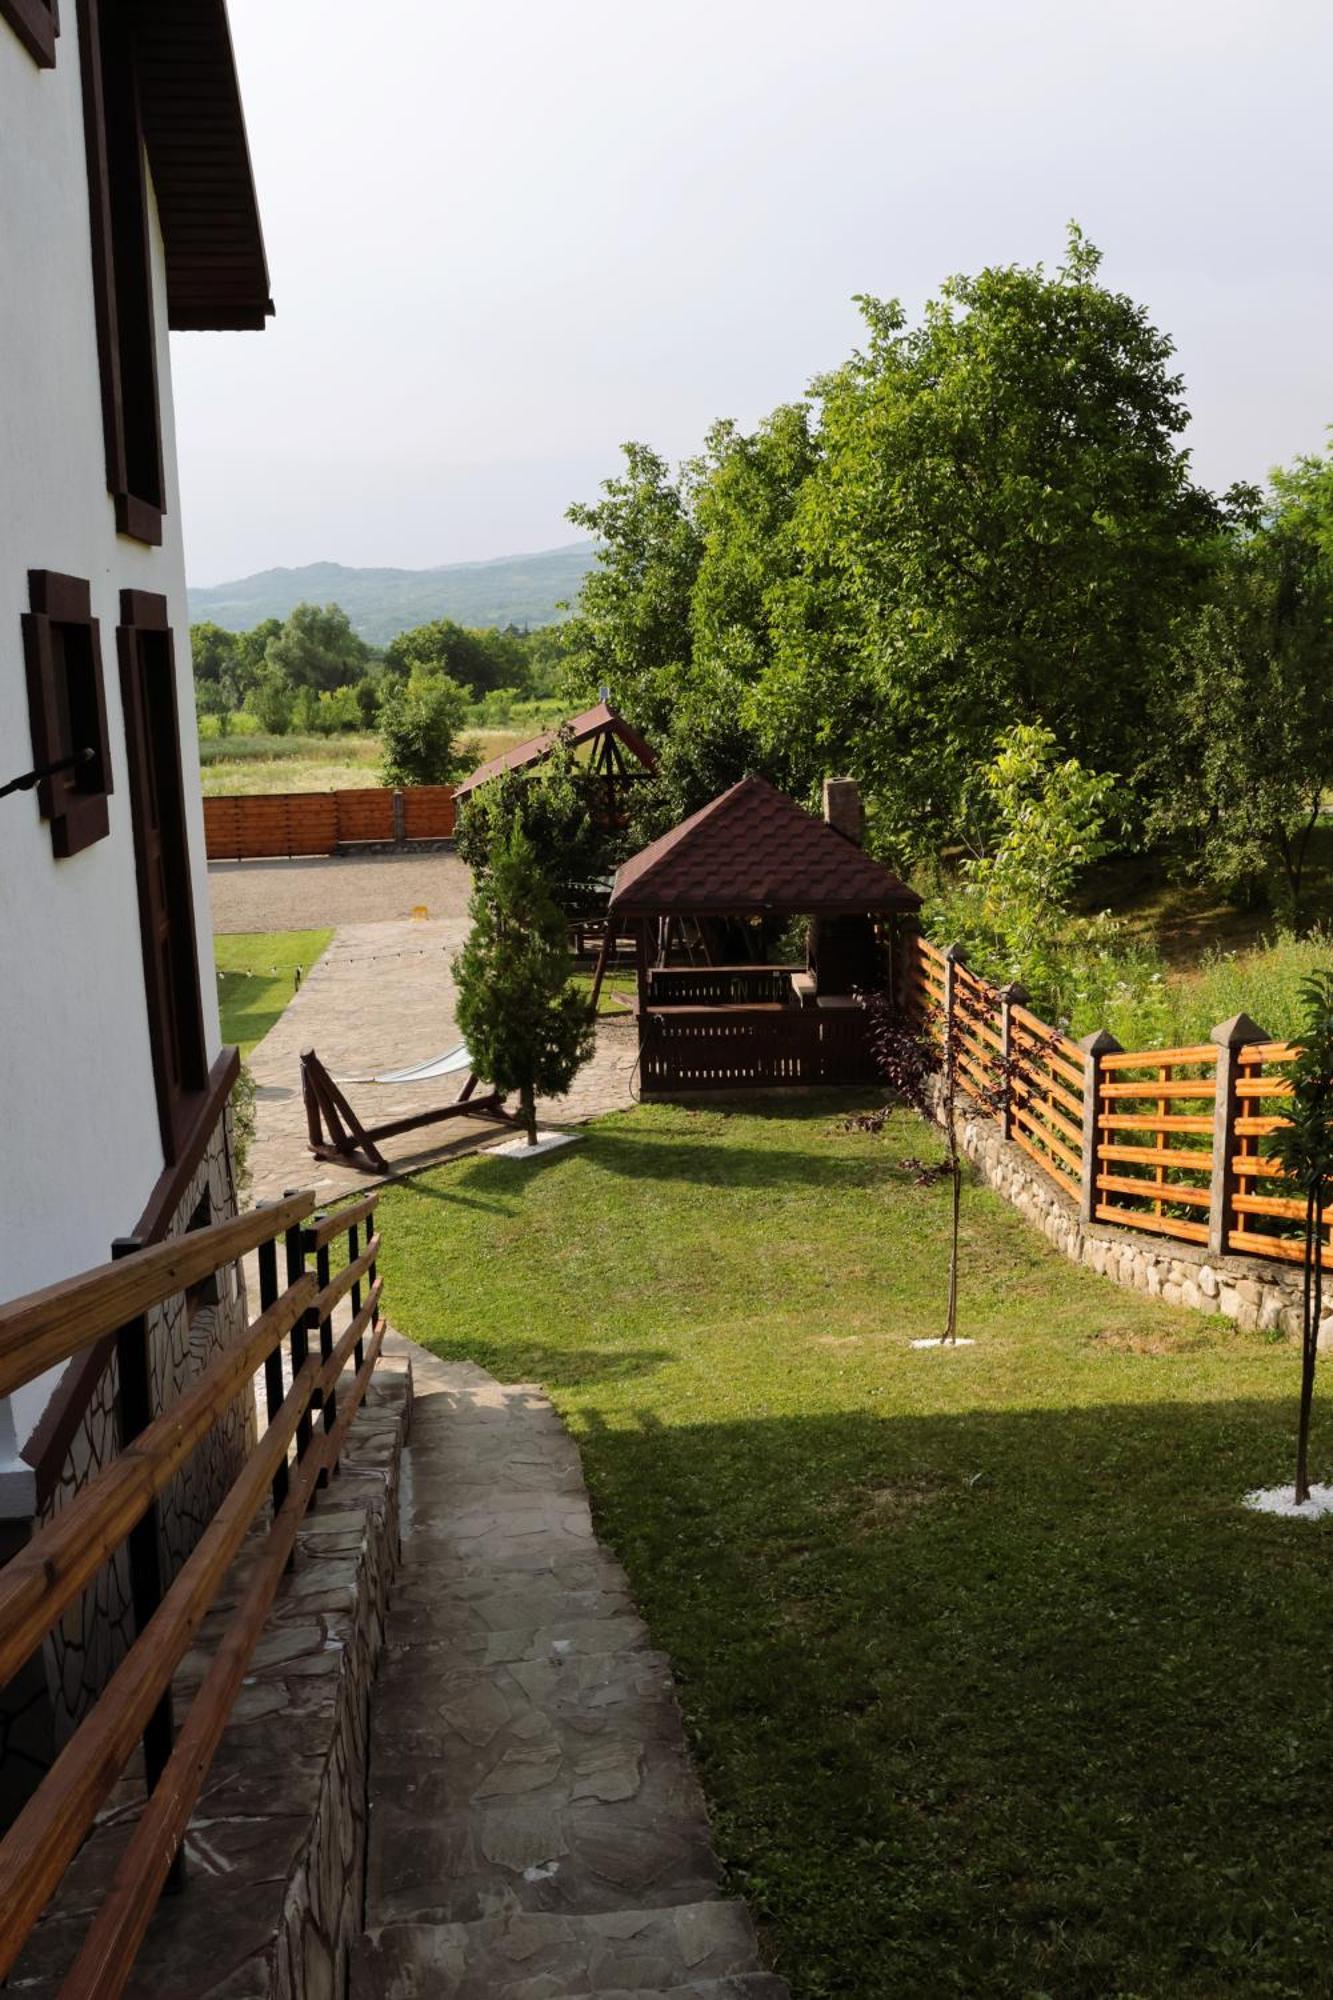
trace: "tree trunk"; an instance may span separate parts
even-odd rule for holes
[[[526,1133],[527,1145],[536,1146],[538,1136],[537,1118],[534,1087],[529,1083],[522,1086],[520,1092],[520,1105]]]
[[[952,1211],[951,1218],[951,1236],[946,1329],[944,1337],[945,1344],[955,1344],[957,1331],[957,1300],[962,1170],[956,1132],[954,1106],[951,1098],[948,1108],[948,1153],[951,1178]]]
[[[1322,1205],[1313,1191],[1308,1197],[1305,1224],[1305,1257],[1302,1332],[1302,1367],[1294,1498],[1297,1505],[1305,1504],[1309,1497],[1308,1448],[1317,1351],[1318,1321],[1322,1290]]]

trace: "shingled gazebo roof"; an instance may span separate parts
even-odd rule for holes
[[[922,899],[887,868],[867,855],[849,839],[762,780],[753,776],[738,783],[619,868],[608,908],[619,915],[680,914],[740,915],[744,914],[825,915],[916,912]]]
[[[654,772],[658,766],[655,754],[646,740],[607,703],[602,702],[553,729],[511,748],[478,767],[455,788],[455,798],[462,798],[478,787],[506,773],[536,766],[548,756],[558,741],[562,729],[568,731],[575,746],[609,734],[622,743],[647,772]]]

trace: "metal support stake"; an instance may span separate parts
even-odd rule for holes
[[[261,1312],[266,1311],[277,1302],[279,1292],[276,1238],[259,1245],[257,1256]],[[264,1359],[266,1415],[269,1425],[274,1424],[284,1399],[282,1372],[282,1348],[279,1340]],[[289,1471],[285,1456],[274,1475],[271,1489],[275,1519],[289,1491]],[[261,1202],[260,1207],[272,1206]]]

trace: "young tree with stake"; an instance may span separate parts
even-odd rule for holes
[[[1304,1200],[1302,1358],[1294,1500],[1297,1507],[1309,1502],[1309,1438],[1323,1292],[1323,1221],[1333,1187],[1333,969],[1312,974],[1303,987],[1305,1018],[1301,1049],[1289,1072],[1292,1093],[1287,1108],[1287,1121],[1266,1138],[1266,1150]]]
[[[572,982],[566,920],[555,902],[531,839],[516,825],[492,849],[487,874],[478,878],[470,906],[472,930],[452,965],[458,985],[457,1019],[477,1072],[503,1091],[517,1093],[530,1146],[537,1141],[536,1097],[564,1095],[593,1050],[595,1034],[585,998]]]

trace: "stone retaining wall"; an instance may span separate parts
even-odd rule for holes
[[[1107,1225],[1083,1223],[1069,1200],[1019,1147],[1003,1139],[997,1125],[969,1107],[959,1119],[962,1148],[982,1179],[1013,1205],[1067,1257],[1127,1287],[1174,1304],[1225,1316],[1247,1329],[1298,1336],[1301,1329],[1301,1268],[1243,1256],[1213,1257],[1201,1246]],[[1333,1345],[1333,1300],[1329,1299],[1321,1325],[1320,1346]]]
[[[365,1404],[350,1428],[340,1470],[301,1528],[293,1570],[284,1578],[186,1835],[186,1889],[158,1904],[126,2000],[344,2000],[349,1952],[363,1929],[369,1700],[383,1639],[390,1585],[398,1563],[401,1457],[411,1407],[411,1374],[381,1359]],[[106,1887],[142,1798],[142,1776],[129,1775],[113,1796],[11,1979],[11,1990],[37,2000],[54,1995]],[[174,1683],[178,1723],[209,1666],[253,1555],[253,1541],[242,1552]]]

